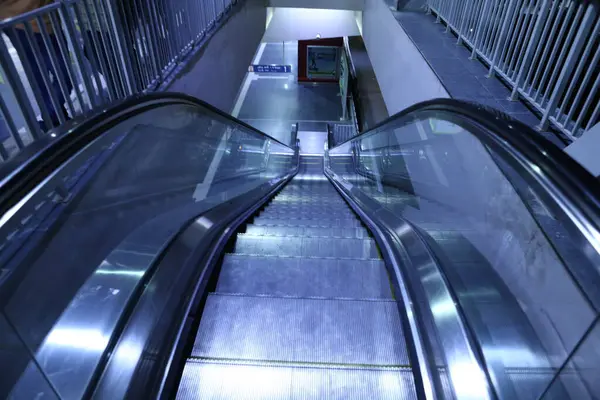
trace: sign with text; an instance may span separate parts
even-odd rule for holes
[[[291,65],[278,65],[273,64],[269,65],[252,65],[248,68],[250,72],[261,73],[291,73]]]

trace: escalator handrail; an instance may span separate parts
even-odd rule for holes
[[[419,268],[414,265],[428,265],[436,271],[439,277],[439,281],[448,292],[457,311],[457,319],[463,331],[464,342],[477,366],[482,372],[488,384],[492,382],[490,372],[484,361],[482,350],[465,318],[465,313],[462,306],[458,300],[458,296],[453,287],[449,284],[439,260],[428,244],[422,232],[406,219],[394,214],[385,219],[377,215],[377,210],[386,208],[373,200],[374,207],[369,207],[365,201],[353,195],[352,189],[348,190],[332,169],[326,167],[326,174],[343,197],[347,197],[350,204],[356,204],[355,213],[366,216],[365,224],[371,227],[371,231],[378,242],[390,244],[379,246],[384,249],[390,247],[398,251],[408,259],[396,258],[388,252],[391,264],[397,266],[396,281],[402,281],[410,293],[406,295],[408,299],[405,303],[406,315],[414,319],[419,312],[412,310],[413,305],[418,308],[429,303],[421,285],[421,289],[417,289],[418,279],[413,275]],[[422,321],[417,322],[415,318],[416,327],[412,331],[416,339],[422,343],[420,351],[413,345],[415,352],[431,350],[430,345],[425,345],[428,329]],[[410,251],[401,236],[412,236],[418,239],[416,243],[420,244],[425,251],[416,257],[414,253],[415,244],[409,245],[414,249]],[[422,360],[425,370],[428,374],[428,379],[422,379],[432,390],[439,390],[431,378],[434,377],[432,366],[429,362]],[[493,385],[488,385],[486,389],[490,398],[494,398]],[[392,227],[396,223],[401,223],[402,229],[396,229]],[[402,273],[402,265],[411,267]],[[413,260],[419,260],[415,264]]]
[[[162,92],[132,96],[106,109],[101,110],[91,115],[85,115],[72,120],[30,145],[14,158],[0,166],[0,218],[49,175],[58,168],[66,161],[115,125],[143,112],[155,108],[179,104],[196,106],[202,108],[206,112],[275,142],[292,150],[289,144],[284,143],[213,106],[197,98],[181,93]]]
[[[387,125],[402,119],[409,118],[416,113],[437,111],[449,114],[480,126],[484,129],[475,129],[469,132],[485,145],[493,145],[494,149],[503,151],[500,156],[508,155],[537,180],[563,209],[571,205],[569,212],[570,216],[584,223],[582,231],[588,230],[586,237],[600,237],[600,187],[596,178],[565,152],[543,137],[529,126],[489,107],[455,99],[435,99],[416,104],[388,118],[367,131],[362,133],[339,144],[331,150],[376,132],[385,130]],[[596,250],[600,251],[600,242]]]

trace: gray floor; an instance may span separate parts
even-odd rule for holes
[[[508,100],[511,92],[498,77],[488,78],[488,68],[480,61],[470,59],[471,51],[465,47],[457,44],[457,39],[453,34],[445,32],[445,25],[435,23],[435,17],[421,12],[394,12],[395,17],[426,59],[452,97],[479,103],[495,108],[533,127],[539,125],[540,119],[523,102]],[[568,141],[561,133],[541,132],[539,133],[563,149]]]
[[[334,83],[328,84],[297,83],[297,61],[298,57],[297,42],[286,42],[284,43],[265,43],[263,50],[259,49],[254,64],[286,64],[292,66],[292,74],[265,74],[249,73],[241,90],[238,100],[242,102],[236,117],[284,142],[289,138],[292,124],[299,123],[300,129],[314,131],[325,131],[327,122],[339,122],[342,112],[338,85]]]

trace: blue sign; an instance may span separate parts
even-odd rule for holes
[[[278,65],[273,64],[269,65],[251,65],[249,69],[250,72],[261,73],[291,73],[291,65]]]

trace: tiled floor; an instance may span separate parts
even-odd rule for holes
[[[396,18],[423,55],[453,98],[462,99],[487,105],[503,112],[533,127],[539,125],[540,119],[520,101],[509,101],[510,91],[497,77],[487,78],[488,69],[481,61],[469,59],[471,52],[465,47],[457,44],[457,39],[453,34],[445,32],[446,28],[444,25],[435,23],[435,17],[421,12],[393,12]],[[563,149],[566,142],[555,134],[550,132],[539,132]]]
[[[314,131],[326,131],[326,122],[339,122],[342,115],[341,100],[339,96],[339,86],[335,83],[319,84],[297,83],[297,63],[298,57],[297,42],[284,43],[267,43],[255,63],[260,64],[286,64],[292,66],[292,73],[263,74],[249,73],[246,79],[251,81],[245,83],[247,89],[240,94],[242,103],[239,111],[238,118],[284,142],[288,141],[292,123],[299,123],[300,129]]]

